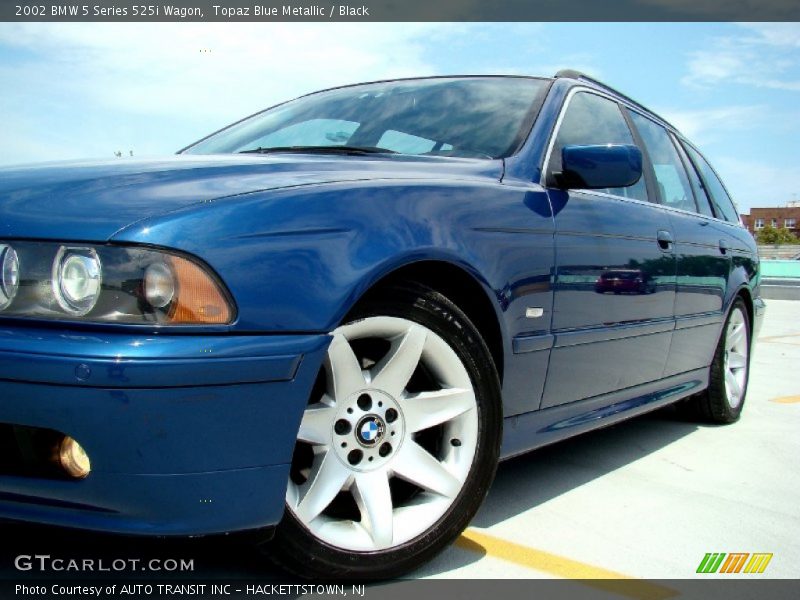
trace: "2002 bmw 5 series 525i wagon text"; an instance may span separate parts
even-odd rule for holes
[[[377,82],[319,92],[279,105],[230,126],[163,160],[63,163],[0,169],[0,441],[0,517],[116,532],[181,536],[259,529],[267,554],[289,570],[310,577],[392,577],[408,571],[439,552],[465,528],[487,494],[498,460],[676,402],[683,410],[709,422],[737,421],[745,399],[752,342],[763,315],[756,247],[720,180],[698,150],[666,122],[612,88],[569,70],[553,78],[449,77]]]

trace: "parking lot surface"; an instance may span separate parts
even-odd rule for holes
[[[768,305],[767,316],[753,356],[749,392],[741,421],[731,426],[700,425],[680,420],[673,410],[667,409],[530,453],[502,464],[489,496],[474,522],[456,544],[412,576],[443,578],[564,578],[583,579],[623,577],[658,579],[700,577],[695,572],[706,553],[773,553],[764,574],[723,576],[797,578],[800,550],[796,535],[800,528],[800,434],[800,302],[772,300]],[[211,538],[191,540],[154,540],[73,532],[45,527],[10,523],[0,525],[0,578],[20,577],[13,560],[19,554],[49,554],[66,558],[159,558],[194,559],[194,572],[172,575],[192,578],[279,577],[278,571],[266,567],[236,538]],[[58,577],[81,578],[86,574],[61,572]]]
[[[754,352],[747,400],[740,422],[727,426],[700,425],[683,421],[671,410],[663,410],[536,451],[502,464],[490,495],[465,536],[473,532],[483,536],[485,552],[480,553],[480,543],[461,542],[417,574],[421,576],[473,578],[498,577],[601,577],[615,574],[639,578],[684,578],[700,576],[695,571],[707,552],[773,553],[773,557],[761,577],[797,578],[800,555],[797,533],[800,529],[800,434],[800,302],[772,300],[768,304],[767,315]]]

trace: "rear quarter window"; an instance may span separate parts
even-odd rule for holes
[[[716,216],[721,219],[734,223],[739,223],[739,218],[738,213],[733,202],[719,178],[713,169],[700,153],[691,146],[684,142],[683,144],[692,161],[697,169],[701,177],[707,193],[712,203]]]
[[[682,161],[668,133],[664,128],[636,112],[630,112],[631,118],[643,141],[652,165],[658,187],[661,200],[667,206],[693,212],[697,211],[693,193]]]

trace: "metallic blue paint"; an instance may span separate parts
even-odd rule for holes
[[[576,183],[575,187],[585,187],[590,189],[627,187],[636,183],[641,177],[643,172],[642,163],[642,152],[634,145],[609,145],[591,146],[565,146],[562,150],[562,170],[565,177],[574,179]]]
[[[17,329],[0,329],[0,348],[14,347],[13,351],[0,351],[0,381],[33,381],[52,384],[112,388],[157,388],[289,381],[295,378],[302,356],[322,350],[327,346],[327,336],[317,335],[257,335],[242,336],[125,334],[53,329],[21,328]]]
[[[180,156],[154,161],[78,162],[0,169],[0,241],[27,239],[166,247],[196,256],[216,271],[236,302],[238,318],[232,325],[180,329],[143,325],[93,325],[0,318],[0,422],[49,428],[74,436],[87,450],[94,468],[87,480],[67,481],[0,476],[0,516],[114,531],[168,534],[194,534],[268,526],[280,520],[289,465],[301,415],[322,362],[331,331],[370,288],[400,268],[421,263],[459,269],[474,280],[492,308],[481,318],[499,329],[506,425],[503,454],[508,456],[672,402],[706,387],[712,352],[732,300],[741,292],[752,303],[756,330],[763,315],[756,250],[752,238],[739,226],[645,202],[622,200],[587,191],[546,189],[540,184],[547,146],[564,100],[577,81],[561,78],[555,80],[526,141],[517,154],[501,161],[394,155],[356,156],[290,155]],[[641,294],[606,294],[594,284],[603,271],[626,270],[648,276]],[[541,318],[526,317],[529,307],[542,308]],[[663,231],[675,242],[661,248]]]
[[[708,384],[708,369],[702,369],[689,372],[630,389],[603,395],[581,402],[557,406],[512,417],[506,420],[502,449],[502,458],[506,459],[555,442],[601,427],[607,426],[670,404],[687,396],[703,390]]]

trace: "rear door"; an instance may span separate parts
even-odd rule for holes
[[[673,320],[675,262],[671,242],[671,226],[665,210],[648,200],[647,184],[644,178],[632,187],[601,190],[564,190],[548,187],[555,218],[556,263],[552,327],[555,338],[541,408],[580,400],[659,379],[662,375],[670,345]],[[545,171],[549,176],[561,169],[561,148],[567,145],[587,145],[617,143],[633,144],[634,138],[618,102],[604,95],[581,89],[568,97],[556,128]]]
[[[730,260],[725,247],[726,234],[716,219],[704,191],[704,187],[680,145],[664,127],[642,114],[631,111],[631,119],[641,138],[653,169],[659,202],[666,207],[674,234],[677,271],[675,307],[676,325],[664,375],[668,376],[707,366],[713,353],[730,269]]]
[[[673,137],[674,142],[682,153],[698,206],[698,214],[687,214],[676,211],[671,215],[678,242],[678,283],[676,299],[676,330],[667,368],[667,375],[709,365],[712,360],[727,300],[732,292],[730,288],[731,275],[741,261],[749,262],[749,248],[742,238],[749,234],[739,226],[739,217],[731,199],[715,172],[697,150]]]

